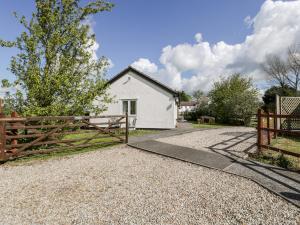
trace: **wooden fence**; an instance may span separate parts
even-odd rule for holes
[[[118,143],[128,143],[128,115],[92,116],[57,116],[35,117],[18,117],[17,113],[12,113],[11,117],[5,117],[0,115],[0,161],[5,161],[9,159],[35,154],[45,154],[68,149],[83,148],[93,146],[106,146]]]
[[[278,152],[297,157],[300,157],[300,153],[288,151],[284,149],[278,148],[271,145],[272,139],[276,139],[278,136],[282,136],[283,135],[289,137],[300,137],[300,129],[298,130],[294,130],[279,128],[278,123],[279,119],[281,119],[293,121],[299,121],[300,119],[300,115],[284,115],[280,114],[268,113],[262,112],[264,111],[260,109],[258,110],[257,119],[258,117],[257,126],[257,141],[258,149],[261,150],[266,149]]]

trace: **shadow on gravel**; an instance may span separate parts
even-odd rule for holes
[[[235,136],[235,137],[240,136],[245,136],[243,135],[247,134],[251,135],[249,134],[256,135],[256,132],[254,131],[252,132],[246,132],[248,133],[242,132],[225,132],[220,134],[220,135]]]
[[[229,135],[234,137],[207,147],[209,149],[213,152],[224,156],[234,161],[238,165],[233,168],[229,168],[225,171],[230,172],[247,177],[257,181],[264,186],[289,200],[300,207],[300,191],[299,187],[300,181],[300,173],[291,171],[281,168],[273,166],[270,166],[247,159],[243,158],[237,154],[234,154],[234,151],[230,150],[231,148],[244,142],[256,136],[255,132],[227,132],[222,135]],[[256,146],[256,143],[242,150],[243,152],[248,153],[248,151]],[[284,188],[280,188],[281,185]],[[290,190],[291,192],[285,191]]]
[[[299,201],[300,201],[300,194],[297,194],[289,192],[280,192],[280,194],[281,194],[287,198],[292,199]]]

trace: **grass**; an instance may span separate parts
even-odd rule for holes
[[[8,163],[12,165],[14,164],[18,164],[29,163],[37,160],[42,161],[54,158],[59,158],[67,156],[77,155],[77,154],[90,152],[98,150],[104,150],[104,149],[118,144],[116,143],[117,144],[103,145],[97,145],[89,147],[83,148],[77,148],[65,150],[57,151],[58,152],[53,152],[46,154],[42,154],[32,155],[24,157],[18,158],[12,161],[8,161]]]
[[[275,139],[274,138],[271,144],[271,146],[286,150],[292,152],[300,153],[300,138],[294,137],[279,137]]]
[[[141,136],[149,134],[152,134],[157,133],[162,131],[160,130],[152,130],[154,129],[147,130],[143,129],[140,129],[136,130],[132,130],[129,132],[129,136]]]
[[[42,154],[32,155],[15,159],[16,160],[10,161],[7,163],[12,164],[29,163],[35,160],[47,160],[53,158],[59,158],[93,151],[103,150],[109,147],[121,144],[120,142],[115,142],[119,140],[113,137],[107,136],[108,137],[96,138],[90,141],[90,143],[95,143],[102,142],[89,147],[81,148],[68,149],[55,152],[53,152],[46,154]],[[87,132],[76,134],[72,134],[66,135],[61,139],[66,140],[67,140],[83,138],[89,138],[95,135],[97,133],[94,131],[92,132]],[[158,130],[131,130],[133,131],[129,131],[129,136],[143,136],[141,135],[151,134],[159,132]],[[80,141],[75,142],[75,144],[83,144],[84,140]],[[103,134],[99,134],[99,136],[104,136]],[[65,146],[65,143],[60,145]]]
[[[296,157],[287,155],[284,155],[280,153],[268,150],[264,150],[260,153],[256,153],[258,154],[251,155],[251,158],[257,161],[267,164],[275,165],[281,167],[292,170],[299,171],[300,171],[300,159]]]
[[[208,129],[221,128],[227,127],[230,125],[218,124],[200,124],[196,122],[193,122],[193,128],[204,128]]]
[[[274,165],[289,169],[294,170],[300,171],[300,158],[299,158],[285,154],[269,150],[264,150],[260,153],[252,156],[255,160],[265,163]],[[282,137],[282,136],[272,140],[271,145],[273,147],[279,148],[288,151],[298,153],[300,153],[300,138],[294,137]]]

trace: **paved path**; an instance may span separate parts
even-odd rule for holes
[[[138,142],[134,142],[131,138],[130,146],[158,154],[203,166],[215,168],[231,173],[249,178],[265,187],[266,188],[278,194],[289,201],[300,207],[300,173],[288,171],[282,168],[268,165],[240,157],[230,153],[223,154],[219,152],[210,152],[197,149],[160,142],[153,139],[183,134],[194,131],[190,129],[184,130],[180,129],[178,130],[166,131],[150,136],[145,137]]]
[[[138,148],[144,150],[154,153],[170,157],[184,161],[191,162],[195,164],[214,168],[219,169],[224,169],[229,166],[234,162],[227,157],[218,154],[202,151],[197,150],[190,148],[169,144],[160,142],[153,140],[146,140],[146,141],[129,144],[132,147]]]

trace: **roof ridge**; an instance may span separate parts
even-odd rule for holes
[[[108,82],[109,85],[124,75],[129,71],[133,71],[138,75],[157,85],[171,93],[178,96],[179,92],[171,88],[157,80],[142,72],[135,68],[130,65],[129,66],[110,79]]]

